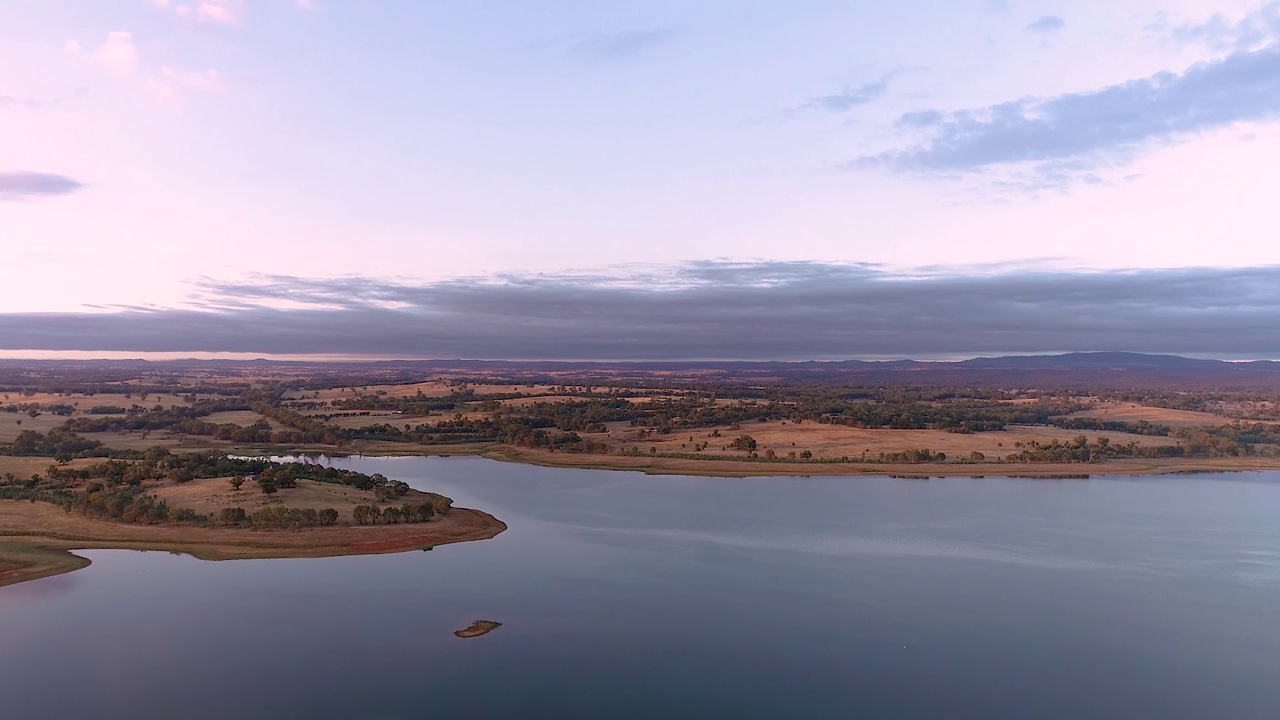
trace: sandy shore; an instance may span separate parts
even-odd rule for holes
[[[489,539],[504,531],[508,526],[485,512],[455,507],[446,517],[427,523],[368,526],[317,527],[298,530],[256,530],[236,528],[209,528],[170,524],[140,525],[89,519],[46,503],[0,500],[0,586],[46,577],[87,566],[90,562],[69,552],[78,549],[116,549],[159,550],[184,553],[207,561],[252,558],[297,558],[401,552],[453,543]]]

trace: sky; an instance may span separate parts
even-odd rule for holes
[[[1280,358],[1280,252],[1274,209],[1280,178],[1280,2],[1022,2],[1011,0],[860,2],[340,2],[336,0],[6,0],[0,17],[0,354],[139,353],[597,359],[824,359],[1128,349],[1227,358]]]

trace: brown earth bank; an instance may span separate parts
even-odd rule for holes
[[[91,519],[42,502],[0,500],[0,587],[86,567],[90,562],[68,552],[77,549],[115,549],[158,550],[185,553],[204,560],[221,560],[259,558],[302,558],[387,553],[430,548],[438,545],[488,539],[506,530],[506,525],[486,512],[456,507],[445,516],[426,523],[359,526],[314,527],[295,530],[257,530],[245,528],[199,527],[175,524],[142,525]]]
[[[454,633],[458,638],[470,638],[482,636],[491,632],[501,626],[501,622],[486,620],[476,620],[466,628],[459,630]]]
[[[1113,459],[1100,463],[1004,462],[868,463],[707,460],[658,457],[576,454],[496,445],[480,454],[493,459],[552,467],[635,471],[658,475],[685,475],[709,477],[822,476],[873,476],[938,477],[993,476],[1043,478],[1118,476],[1280,470],[1280,458],[1239,457],[1235,458],[1199,458]]]

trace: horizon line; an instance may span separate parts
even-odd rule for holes
[[[835,358],[773,359],[684,358],[678,359],[611,359],[567,358],[545,359],[482,358],[374,355],[312,354],[283,354],[240,352],[153,352],[46,350],[0,350],[0,362],[17,361],[129,361],[162,363],[169,362],[253,362],[331,364],[419,363],[434,362],[440,363],[467,362],[526,364],[564,363],[569,364],[624,365],[660,364],[770,364],[839,363],[854,362],[877,363],[912,362],[921,363],[957,363],[969,360],[1021,357],[1057,357],[1077,355],[1119,354],[1144,357],[1173,357],[1191,360],[1207,360],[1228,363],[1280,362],[1280,358],[1259,357],[1243,358],[1169,352],[1158,353],[1115,350],[1060,350],[1036,352],[1002,352],[924,356],[870,355]]]

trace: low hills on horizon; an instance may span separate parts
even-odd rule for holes
[[[95,370],[103,382],[121,381],[135,374],[173,373],[258,374],[301,377],[368,376],[383,382],[409,382],[427,375],[485,376],[513,380],[577,384],[642,379],[649,383],[696,384],[814,384],[1039,387],[1126,387],[1274,389],[1280,381],[1280,362],[1268,360],[1234,361],[1189,358],[1177,355],[1124,352],[1075,352],[1058,354],[1014,355],[953,360],[715,361],[594,361],[433,359],[429,360],[231,360],[227,359],[135,360],[0,359],[0,383],[33,374],[59,375],[61,370]]]

